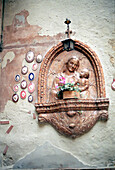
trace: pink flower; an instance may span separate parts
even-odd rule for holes
[[[64,85],[66,83],[64,79],[63,82]]]
[[[66,80],[64,79],[66,78],[62,77],[63,80]]]
[[[61,80],[65,80],[65,78],[60,76],[59,79]]]
[[[62,78],[60,75],[59,79],[61,80]]]
[[[61,81],[58,82],[64,84],[65,84],[65,80]]]

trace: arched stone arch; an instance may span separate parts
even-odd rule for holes
[[[74,47],[76,51],[79,51],[85,55],[89,60],[94,70],[96,80],[97,90],[97,97],[100,98],[105,98],[106,96],[105,89],[105,85],[103,71],[101,64],[97,55],[96,54],[90,47],[79,41],[75,41],[75,45]],[[46,103],[44,102],[46,102],[47,92],[46,93],[47,87],[47,76],[49,68],[52,62],[59,54],[63,52],[63,44],[61,41],[60,43],[50,49],[45,56],[42,62],[39,74],[38,85],[38,102]]]

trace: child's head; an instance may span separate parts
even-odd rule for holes
[[[81,71],[80,76],[80,78],[87,78],[88,79],[89,77],[89,73],[88,69],[83,69],[83,71]]]

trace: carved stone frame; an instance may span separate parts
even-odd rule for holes
[[[99,119],[103,120],[107,120],[108,118],[108,113],[109,99],[106,98],[104,76],[102,67],[97,55],[96,54],[92,49],[83,43],[79,41],[75,41],[74,50],[79,51],[85,55],[89,60],[94,70],[95,74],[97,90],[97,99],[80,99],[80,103],[79,101],[75,99],[67,100],[62,100],[55,102],[51,103],[47,102],[47,77],[50,65],[55,58],[61,53],[63,52],[63,43],[61,42],[55,46],[49,51],[48,51],[43,60],[41,66],[39,74],[38,85],[38,103],[35,104],[36,110],[39,115],[38,120],[42,122],[48,122],[52,125],[61,133],[74,138],[83,134],[90,130]],[[81,123],[77,128],[78,121],[76,121],[78,118],[81,119]],[[83,111],[83,115],[86,117],[84,126],[84,116],[81,116],[80,111]],[[63,122],[61,117],[62,115],[63,119],[67,119],[66,123],[61,124]],[[86,120],[88,116],[89,121],[86,121]],[[68,113],[71,112],[71,114]]]

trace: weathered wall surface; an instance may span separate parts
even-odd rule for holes
[[[6,0],[4,18],[4,48],[2,53],[0,53],[1,60],[0,67],[1,65],[0,78],[0,120],[8,120],[10,124],[0,125],[0,166],[9,166],[15,164],[19,159],[23,158],[28,154],[30,154],[31,163],[33,160],[33,150],[34,152],[34,161],[42,144],[46,149],[46,150],[42,149],[40,150],[47,160],[48,155],[51,154],[52,161],[47,164],[49,168],[67,167],[65,166],[76,168],[92,166],[97,167],[115,166],[115,123],[115,93],[111,88],[111,84],[115,75],[115,59],[114,55],[115,50],[114,41],[115,43],[114,34],[114,0],[80,0],[82,1],[74,0],[71,1],[67,0],[47,0]],[[60,135],[54,128],[49,125],[39,125],[37,119],[33,115],[35,113],[35,109],[34,105],[37,101],[37,85],[40,66],[42,64],[38,64],[38,69],[35,71],[32,70],[32,66],[35,61],[28,63],[25,60],[25,56],[29,50],[33,50],[35,57],[40,54],[44,57],[47,52],[60,41],[64,40],[66,36],[64,33],[66,29],[64,22],[66,18],[69,18],[72,22],[70,26],[73,32],[70,38],[79,40],[90,46],[95,51],[99,58],[103,68],[105,78],[106,96],[110,99],[109,114],[109,119],[106,123],[98,122],[91,131],[84,135],[73,140]],[[13,86],[18,83],[19,88],[18,94],[19,96],[22,89],[20,87],[20,82],[17,83],[14,78],[16,74],[20,74],[21,80],[25,79],[29,84],[28,75],[32,71],[35,75],[34,81],[35,85],[35,90],[33,94],[34,99],[32,103],[29,103],[27,98],[29,94],[26,88],[27,97],[23,101],[20,97],[17,103],[12,102]],[[63,160],[60,164],[52,163],[58,160],[54,155],[64,154],[60,151],[63,151],[65,156],[69,155],[73,156],[73,159],[68,156],[68,160]],[[25,64],[29,70],[26,76],[21,74],[21,69]],[[5,133],[12,124],[13,127],[9,133]],[[3,155],[4,149],[8,146],[7,154]],[[72,160],[76,159],[77,165],[72,164]],[[71,164],[67,165],[64,163],[70,160]],[[47,147],[52,149],[47,151]],[[45,167],[42,163],[41,168]],[[22,165],[18,165],[16,168]],[[47,142],[51,144],[46,144]]]
[[[2,16],[1,18],[2,14],[2,4],[0,0],[0,27],[1,25],[1,20]],[[1,36],[1,26],[0,28],[0,34]],[[0,41],[1,41],[1,37],[0,36]]]

